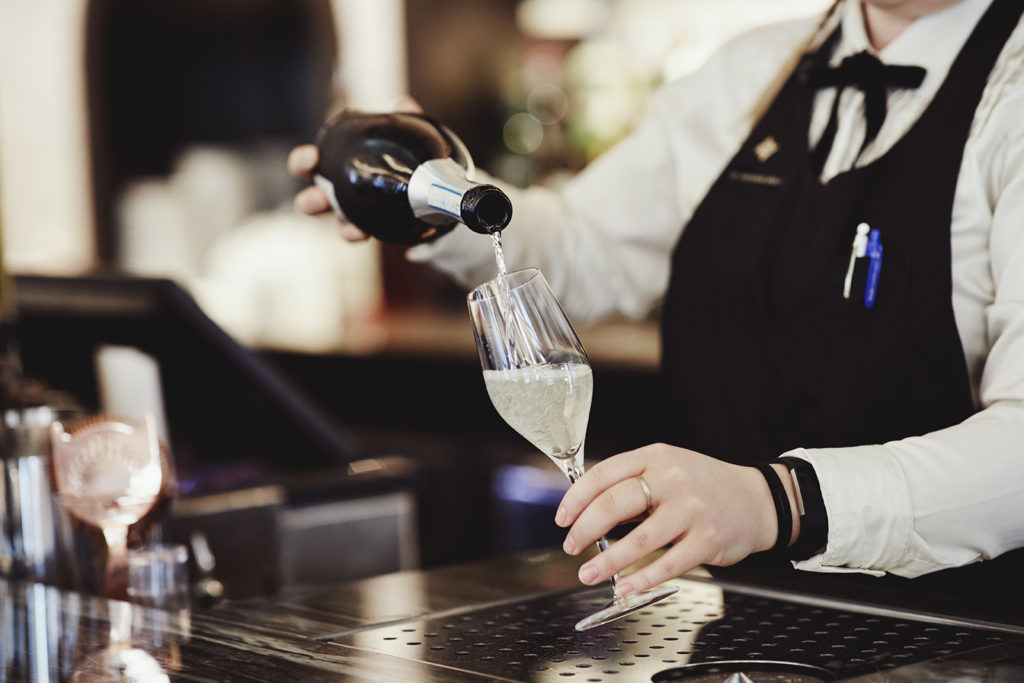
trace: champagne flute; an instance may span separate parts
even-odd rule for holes
[[[140,520],[153,508],[164,484],[165,468],[153,416],[146,414],[141,423],[109,417],[98,417],[90,419],[68,432],[59,421],[52,425],[52,442],[53,484],[62,503],[71,515],[82,522],[97,527],[102,533],[108,550],[101,591],[106,597],[126,598],[126,587],[119,579],[125,579],[129,527]]]
[[[573,483],[583,475],[583,445],[589,416],[593,387],[592,372],[587,355],[574,330],[539,270],[531,268],[500,276],[472,290],[467,299],[487,391],[497,411],[512,428],[552,459]],[[678,589],[668,585],[624,596],[617,594],[618,574],[612,578],[613,597],[608,606],[576,623],[576,630],[582,631],[614,620],[673,594]],[[608,540],[603,537],[597,543],[602,551],[608,548]]]

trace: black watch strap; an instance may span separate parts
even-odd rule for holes
[[[800,516],[800,532],[793,545],[788,548],[786,554],[791,559],[805,559],[819,553],[826,546],[828,534],[828,521],[819,481],[813,467],[808,461],[794,457],[782,457],[778,459],[789,469],[797,490],[798,512]]]
[[[772,497],[777,520],[777,536],[773,548],[769,551],[773,554],[786,553],[792,533],[792,514],[789,498],[781,478],[777,471],[769,464],[762,463],[755,465],[765,479]]]

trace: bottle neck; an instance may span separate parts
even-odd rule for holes
[[[461,209],[463,197],[467,191],[478,185],[467,178],[463,167],[450,158],[428,160],[415,169],[409,181],[407,193],[410,206],[414,215],[418,218],[425,220],[441,218],[445,220],[462,220]]]
[[[487,234],[503,229],[511,216],[511,204],[502,191],[493,186],[474,182],[468,179],[464,168],[451,158],[428,160],[415,169],[408,184],[407,195],[413,213],[417,218],[429,222],[458,220],[477,232]]]

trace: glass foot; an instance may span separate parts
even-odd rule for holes
[[[101,682],[136,683],[167,683],[169,678],[157,660],[144,650],[132,648],[127,645],[113,646],[87,654],[83,659],[77,662],[69,680],[73,683],[97,683]]]
[[[673,586],[661,586],[639,593],[632,593],[623,597],[618,597],[613,600],[604,608],[580,620],[575,626],[575,631],[584,631],[615,620],[665,598],[677,592],[679,587]]]

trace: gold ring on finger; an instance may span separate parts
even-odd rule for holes
[[[652,496],[650,488],[644,478],[640,475],[636,475],[635,478],[640,485],[645,499],[645,512],[649,514],[652,506]]]

